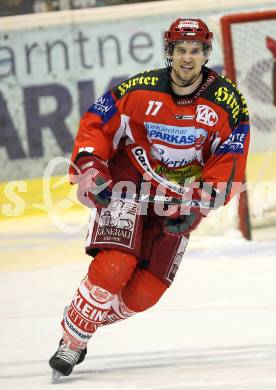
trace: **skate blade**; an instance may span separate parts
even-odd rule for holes
[[[52,374],[52,384],[58,383],[60,378],[62,377],[62,374],[58,371],[53,369]]]

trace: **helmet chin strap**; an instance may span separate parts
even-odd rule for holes
[[[188,82],[182,85],[179,84],[174,81],[171,75],[171,71],[170,74],[170,78],[171,82],[178,86],[179,87],[183,88],[188,87],[195,83],[198,79],[202,73],[202,70],[201,70],[198,75],[197,75],[195,79],[194,79],[190,82]]]

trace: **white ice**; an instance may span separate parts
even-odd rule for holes
[[[65,389],[118,390],[270,390],[276,390],[276,241],[263,239],[247,242],[235,233],[221,236],[195,236],[188,246],[175,282],[155,307],[126,321],[100,329],[90,342],[86,360],[74,370],[72,376],[63,379],[56,385],[51,384],[51,372],[47,361],[56,349],[61,333],[59,324],[64,306],[69,303],[79,282],[85,273],[89,262],[88,257],[81,254],[85,231],[72,235],[62,232],[47,220],[42,221],[34,218],[27,223],[18,220],[16,225],[1,223],[0,313],[0,389],[17,390],[44,390],[57,386]],[[4,261],[11,267],[3,267]]]

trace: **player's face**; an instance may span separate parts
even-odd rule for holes
[[[172,56],[172,76],[175,81],[179,83],[186,84],[184,83],[190,84],[196,79],[199,74],[201,70],[202,66],[207,59],[203,51],[203,47],[202,43],[198,42],[177,42],[175,45]]]

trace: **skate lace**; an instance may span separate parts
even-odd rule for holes
[[[62,360],[67,362],[71,365],[74,366],[77,362],[81,353],[81,351],[73,350],[69,348],[66,344],[62,343],[59,348],[57,352],[56,357],[62,359]]]

